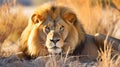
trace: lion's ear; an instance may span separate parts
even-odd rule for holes
[[[70,22],[74,24],[77,19],[75,14],[71,13],[68,13],[63,16],[65,20]]]
[[[39,23],[41,23],[39,22],[44,20],[44,19],[41,15],[35,14],[33,14],[31,18],[31,19],[34,24]]]

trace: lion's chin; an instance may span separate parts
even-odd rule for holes
[[[48,51],[52,54],[60,54],[62,51],[62,49],[58,48],[56,49],[48,49]]]

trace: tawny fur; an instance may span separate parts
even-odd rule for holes
[[[72,53],[78,44],[79,46],[82,40],[83,42],[84,40],[84,35],[85,33],[82,27],[82,26],[78,20],[74,12],[73,12],[69,9],[65,7],[58,6],[49,4],[46,5],[44,5],[37,9],[36,9],[32,15],[29,20],[28,25],[23,32],[20,39],[20,51],[21,51],[30,56],[44,56],[49,54],[49,53],[46,46],[45,46],[47,38],[45,34],[44,34],[42,30],[43,26],[42,24],[44,23],[43,21],[49,22],[49,20],[48,16],[51,16],[53,20],[57,19],[57,17],[59,17],[58,20],[64,23],[65,24],[63,24],[68,32],[68,35],[65,36],[68,36],[64,39],[69,42],[63,44],[61,48],[62,48],[63,53],[65,53],[69,50],[67,49],[70,48],[70,53]],[[53,9],[55,6],[55,12],[52,11],[52,7]],[[64,33],[67,33],[65,30]]]
[[[42,5],[40,8],[36,9],[32,15],[29,20],[28,25],[25,29],[22,34],[19,42],[20,42],[19,50],[22,52],[23,52],[24,56],[34,57],[50,55],[48,54],[53,53],[61,53],[66,54],[68,51],[69,49],[69,54],[76,55],[82,55],[86,58],[81,58],[84,60],[90,58],[90,59],[95,58],[99,55],[98,54],[99,46],[103,46],[102,47],[105,45],[97,45],[97,44],[102,41],[99,39],[100,37],[97,38],[97,37],[90,35],[89,35],[85,33],[83,28],[82,25],[78,19],[76,15],[73,11],[66,7],[61,6],[52,4],[44,4],[46,5]],[[54,39],[58,39],[56,44],[54,43],[53,42]],[[103,44],[104,42],[104,38],[102,42]],[[115,38],[113,41],[115,40],[116,42]],[[55,49],[54,47],[55,45]],[[57,50],[56,48],[57,46]]]

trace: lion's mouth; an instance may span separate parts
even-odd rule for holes
[[[62,49],[58,47],[54,46],[54,47],[48,49],[49,52],[53,54],[60,54],[62,51]]]
[[[50,49],[59,49],[59,47],[55,46]]]

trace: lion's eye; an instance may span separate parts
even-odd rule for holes
[[[48,27],[46,27],[45,30],[47,33],[50,32],[50,28]]]
[[[61,26],[60,29],[60,31],[64,31],[64,26]]]

